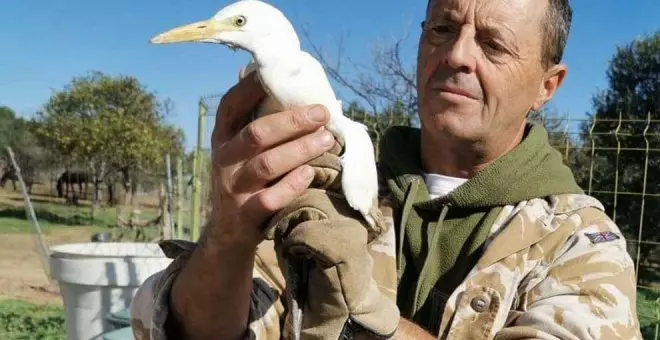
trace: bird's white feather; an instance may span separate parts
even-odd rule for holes
[[[337,98],[323,67],[313,56],[299,48],[298,38],[290,23],[278,9],[264,2],[256,0],[240,0],[219,11],[215,18],[220,21],[237,15],[247,17],[247,24],[238,32],[233,32],[229,35],[219,35],[218,39],[248,51],[254,59],[241,72],[241,77],[256,71],[265,89],[269,96],[258,111],[260,115],[306,105],[321,104],[329,110],[330,120],[326,127],[331,132],[343,138],[345,142],[345,150],[341,156],[342,172],[342,188],[345,197],[352,208],[359,211],[371,222],[370,211],[377,198],[378,183],[373,145],[366,126],[350,119],[343,114],[342,102]]]
[[[350,206],[367,217],[377,196],[378,184],[373,145],[365,125],[351,120],[343,114],[342,102],[337,99],[323,68],[321,64],[307,52],[299,51],[291,54],[288,59],[275,65],[258,68],[259,75],[270,96],[282,105],[282,110],[295,106],[319,104],[326,106],[330,114],[330,120],[326,128],[333,133],[342,137],[345,142],[345,150],[341,156],[342,172],[342,190]]]

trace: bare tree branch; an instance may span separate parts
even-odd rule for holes
[[[407,33],[391,42],[382,42],[374,44],[371,50],[371,58],[367,65],[360,65],[344,54],[343,38],[338,42],[336,62],[332,64],[324,54],[322,48],[314,43],[308,28],[303,26],[302,33],[309,42],[313,53],[325,69],[328,75],[340,85],[346,88],[367,104],[372,114],[386,113],[388,107],[398,104],[402,106],[406,115],[417,116],[417,94],[415,65],[406,65],[403,58],[405,54],[404,45],[409,36]],[[350,72],[342,68],[347,63],[351,68]]]
[[[358,84],[355,84],[346,77],[342,75],[341,66],[343,50],[343,40],[340,40],[337,46],[337,55],[338,55],[336,64],[330,64],[324,55],[323,50],[317,45],[312,43],[311,35],[307,26],[303,25],[301,32],[310,42],[311,47],[316,57],[325,69],[327,74],[341,85],[349,89],[356,95],[364,100],[372,109],[375,113],[377,110],[376,102],[373,97],[368,94],[365,90],[360,88]]]

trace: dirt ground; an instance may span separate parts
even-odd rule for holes
[[[6,232],[0,232],[0,299],[18,299],[35,303],[62,304],[56,281],[50,282],[38,251],[34,237],[30,233]],[[88,227],[69,227],[63,228],[52,228],[44,235],[47,246],[69,243],[82,242],[89,242],[91,235],[94,231]],[[25,206],[23,200],[19,193],[0,188],[0,211],[7,208],[16,208]],[[42,188],[36,188],[31,196],[32,202],[64,203],[63,199],[59,199],[40,192]],[[150,205],[152,197],[144,194],[140,201],[141,207],[153,208]],[[80,203],[91,205],[87,200]]]
[[[0,233],[0,299],[18,299],[37,303],[62,304],[56,281],[50,283],[38,252],[35,240],[30,233]],[[90,228],[81,227],[79,228],[70,227],[50,230],[44,237],[48,246],[59,244],[75,242],[85,242],[89,241],[91,234]],[[4,208],[24,206],[20,194],[0,189],[0,211]],[[35,199],[47,202],[57,202],[62,201],[48,196],[35,195]]]
[[[0,299],[18,299],[37,303],[62,304],[56,282],[50,283],[43,266],[33,238],[29,233],[0,233]],[[45,236],[47,244],[51,245],[74,242],[85,242],[89,240],[90,234],[88,228],[71,228],[63,230],[53,230],[50,234]]]

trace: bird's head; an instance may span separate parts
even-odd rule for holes
[[[193,23],[178,27],[158,35],[151,39],[150,43],[157,44],[192,42],[197,42],[223,44],[233,49],[239,48],[254,53],[261,46],[273,45],[275,42],[279,45],[287,44],[291,47],[299,47],[299,40],[292,25],[280,10],[264,2],[257,0],[240,0],[220,10],[210,19]]]

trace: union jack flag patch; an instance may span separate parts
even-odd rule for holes
[[[590,240],[593,244],[601,243],[616,240],[620,238],[620,236],[613,232],[609,231],[605,232],[603,232],[585,233],[585,234]]]

